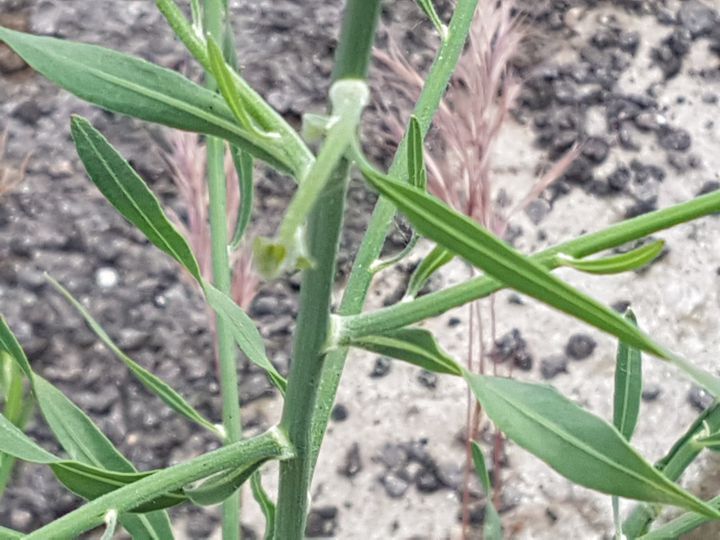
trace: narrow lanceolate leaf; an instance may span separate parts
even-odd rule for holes
[[[253,159],[250,154],[234,146],[231,146],[231,153],[239,183],[240,199],[239,206],[236,218],[234,231],[230,245],[230,249],[234,251],[238,249],[242,243],[243,237],[252,216],[253,201],[254,197],[253,186]]]
[[[417,2],[423,11],[433,24],[443,40],[447,38],[447,27],[442,22],[437,13],[434,7],[432,0],[417,0]]]
[[[63,394],[43,378],[34,374],[22,349],[4,319],[0,319],[0,344],[29,378],[36,400],[49,427],[68,454],[81,465],[85,463],[95,466],[101,471],[113,470],[128,473],[135,473],[135,468],[112,444],[84,413]],[[155,539],[174,538],[168,515],[163,510],[140,516],[125,514],[120,516],[121,524],[135,537]],[[68,471],[66,466],[52,466],[54,474],[70,489],[79,495],[88,498],[94,483],[103,483],[96,478],[86,482],[87,471],[74,469]],[[7,453],[28,461],[36,457],[38,463],[45,463],[44,459],[58,459],[45,452],[45,456],[28,454],[22,457],[0,448],[0,453]],[[26,437],[24,442],[34,444]],[[0,441],[7,440],[3,435]],[[15,431],[24,436],[20,430]],[[62,473],[64,480],[59,477]]]
[[[32,384],[33,373],[29,362],[19,343],[7,324],[6,319],[2,316],[0,316],[0,348],[8,353]]]
[[[237,304],[207,281],[202,281],[207,301],[214,311],[224,318],[230,326],[234,339],[242,351],[247,355],[248,359],[266,371],[272,383],[284,394],[287,383],[267,357],[262,337],[251,319]]]
[[[86,119],[75,116],[72,120],[72,134],[79,155],[91,179],[107,199],[127,220],[140,229],[153,244],[172,257],[191,273],[198,281],[202,280],[198,263],[188,243],[166,216],[158,200],[142,179],[109,142]]]
[[[683,507],[720,520],[719,512],[669,480],[634,450],[616,428],[568,400],[550,386],[525,383],[508,379],[483,376],[466,373],[465,376],[473,392],[492,421],[513,441],[544,461],[563,476],[576,483],[594,490],[616,496]]]
[[[463,372],[453,358],[443,351],[433,336],[429,331],[418,328],[404,328],[381,334],[364,336],[350,342],[350,345],[364,349],[381,355],[388,356],[402,360],[432,372],[461,376]]]
[[[235,82],[235,79],[229,67],[226,63],[224,54],[220,47],[210,35],[207,36],[207,46],[209,60],[212,74],[216,81],[221,94],[238,122],[245,130],[259,138],[272,138],[279,139],[279,134],[265,133],[256,125],[250,113],[243,102]]]
[[[24,534],[5,527],[0,526],[0,540],[14,540],[23,538],[25,536]]]
[[[47,278],[56,290],[64,296],[82,316],[88,325],[108,348],[128,367],[131,372],[144,387],[157,396],[169,407],[179,414],[216,434],[220,435],[216,426],[197,411],[179,394],[161,379],[144,368],[125,354],[120,349],[94,318],[90,314],[63,286],[48,275]]]
[[[202,506],[208,506],[220,503],[232,495],[257,471],[263,462],[262,461],[247,465],[237,470],[221,472],[203,481],[200,485],[189,488],[185,488],[184,493],[194,504]]]
[[[258,504],[265,518],[265,531],[264,540],[273,540],[275,525],[275,520],[276,506],[262,485],[261,471],[257,469],[251,478],[251,489],[253,497]]]
[[[627,345],[621,341],[618,347],[615,372],[614,395],[613,424],[624,437],[629,441],[631,438],[638,420],[642,390],[642,363],[640,350]],[[634,324],[637,324],[636,318],[629,309],[624,316]]]
[[[653,261],[661,254],[664,247],[664,241],[659,240],[628,252],[617,255],[596,259],[578,259],[560,253],[556,255],[559,266],[567,266],[583,272],[602,275],[619,273],[636,270],[640,269]]]
[[[180,74],[131,56],[97,46],[18,32],[0,27],[0,39],[8,45],[32,67],[50,80],[84,100],[109,110],[182,130],[198,132],[223,138],[247,150],[260,159],[283,171],[296,172],[303,170],[305,163],[294,163],[281,146],[247,132],[237,124],[232,113],[220,96],[194,83]]]
[[[666,349],[614,311],[562,281],[533,259],[522,254],[465,216],[453,210],[439,200],[416,188],[393,180],[375,170],[355,148],[354,156],[368,181],[384,196],[393,202],[407,217],[418,232],[466,260],[492,277],[514,289],[615,336],[630,345],[672,362],[715,396],[720,395],[720,379],[696,367]]]
[[[427,175],[425,165],[422,131],[419,122],[415,116],[411,116],[408,137],[408,147],[407,145],[408,154],[407,158],[408,162],[408,172],[410,184],[425,191],[427,182]]]
[[[50,466],[60,481],[73,492],[87,499],[93,499],[118,488],[149,476],[153,472],[139,473],[119,473],[90,465],[74,460],[65,460],[57,457],[41,448],[2,415],[0,416],[0,451],[23,461]],[[155,501],[152,508],[172,506],[185,500],[182,495],[172,494]]]
[[[442,247],[436,246],[421,262],[414,271],[410,279],[405,296],[408,298],[413,298],[419,294],[423,287],[434,273],[447,264],[454,258],[454,254]]]
[[[483,538],[486,540],[502,540],[502,524],[498,513],[493,503],[493,492],[488,471],[482,450],[477,442],[472,441],[472,456],[474,465],[478,476],[485,492],[486,500],[485,516],[483,526]]]

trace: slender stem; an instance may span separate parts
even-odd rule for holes
[[[310,215],[308,225],[309,252],[315,265],[304,272],[300,297],[300,309],[295,333],[296,337],[294,351],[281,424],[286,430],[296,450],[296,457],[281,464],[275,538],[285,540],[299,540],[303,538],[308,504],[308,495],[311,478],[311,453],[310,436],[312,415],[322,368],[329,321],[332,287],[335,275],[335,261],[342,222],[348,167],[346,162],[332,177]]]
[[[720,429],[720,404],[716,403],[701,414],[671,448],[667,455],[655,465],[667,477],[672,481],[676,481],[704,448],[693,441],[698,434],[707,429],[714,432]],[[650,525],[660,512],[661,506],[646,503],[637,504],[622,525],[623,533],[629,538],[635,538],[647,532]]]
[[[462,52],[472,21],[478,0],[458,0],[446,38],[440,47],[413,113],[418,119],[423,136],[427,133],[432,119],[439,105],[448,83]],[[373,275],[373,264],[378,258],[395,214],[395,209],[392,203],[381,197],[373,212],[366,234],[360,247],[339,309],[341,315],[357,314],[362,310]],[[348,349],[341,347],[330,352],[325,360],[313,422],[313,468],[318,455],[342,373]],[[389,174],[397,178],[405,178],[407,174],[407,154],[408,134],[407,130],[397,150]]]
[[[304,536],[310,486],[316,455],[313,445],[312,430],[319,386],[326,353],[326,341],[330,321],[331,295],[335,277],[337,252],[342,226],[345,196],[348,179],[349,164],[342,160],[323,190],[308,219],[307,236],[309,240],[308,252],[315,266],[304,271],[300,299],[300,304],[293,358],[281,424],[286,429],[296,451],[296,457],[281,464],[275,535],[275,540],[301,540]],[[332,80],[366,79],[380,8],[380,0],[347,0]]]
[[[700,526],[705,523],[711,521],[711,518],[692,512],[684,514],[660,527],[647,533],[639,537],[626,535],[627,538],[637,538],[637,540],[661,540],[676,539]],[[710,506],[720,509],[720,495],[707,501]]]
[[[6,371],[8,382],[6,391],[4,408],[2,414],[13,424],[18,427],[22,428],[25,405],[23,381],[23,375],[17,364],[7,353],[0,351],[0,368]],[[1,497],[10,479],[16,458],[7,454],[0,453],[0,497]]]
[[[601,231],[584,235],[570,241],[562,243],[533,255],[534,260],[550,269],[557,268],[556,254],[563,253],[580,258],[615,247],[670,227],[720,211],[720,193],[716,192],[674,206],[637,217],[611,226]],[[340,338],[342,344],[346,344],[351,338],[403,327],[441,314],[449,310],[487,296],[504,287],[496,280],[482,275],[471,280],[422,297],[364,314],[348,316],[342,320]]]
[[[213,282],[216,288],[226,294],[231,294],[231,271],[228,253],[227,196],[227,184],[224,169],[224,161],[225,147],[223,141],[214,137],[207,137],[207,168],[209,195],[209,213],[211,233],[211,246],[213,277]],[[237,352],[230,327],[226,321],[216,315],[216,334],[220,384],[222,399],[222,416],[228,445],[242,439],[241,417],[238,390]],[[222,534],[224,540],[239,540],[241,536],[240,519],[241,489],[222,502]],[[222,0],[205,0],[205,29],[218,42],[222,43],[225,24],[225,9]],[[209,88],[215,89],[215,83],[209,75],[207,83]]]
[[[24,537],[30,540],[39,540],[61,538],[72,538],[103,523],[105,514],[113,509],[120,513],[129,511],[141,504],[146,503],[162,494],[178,490],[191,483],[208,477],[212,474],[269,459],[288,459],[293,455],[291,446],[281,429],[274,428],[258,436],[234,443],[186,462],[159,471],[143,479],[108,493],[94,500]]]

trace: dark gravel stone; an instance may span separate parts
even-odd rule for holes
[[[583,360],[591,356],[597,344],[595,340],[590,335],[579,333],[571,336],[565,348],[565,354],[573,360]]]
[[[256,317],[261,317],[280,313],[280,303],[278,299],[272,296],[266,296],[257,296],[253,303],[250,310],[252,315]]]
[[[347,420],[349,416],[349,412],[346,406],[342,404],[336,404],[333,408],[331,412],[331,418],[333,421],[340,422]]]
[[[448,323],[448,327],[452,328],[456,327],[462,323],[461,319],[453,316],[449,318]]]
[[[22,102],[14,108],[12,113],[14,117],[29,125],[35,125],[44,114],[44,112],[36,99],[29,99]]]
[[[515,367],[526,371],[532,369],[533,360],[532,356],[528,349],[526,342],[518,329],[514,329],[501,337],[496,341],[489,357],[496,363],[502,363],[511,361]]]
[[[605,161],[609,152],[609,144],[604,140],[597,137],[589,137],[584,143],[582,147],[582,155],[588,158],[592,163],[599,164]]]
[[[342,465],[338,470],[339,473],[349,478],[356,476],[363,468],[359,444],[355,441],[348,450],[345,455],[344,461]]]
[[[390,471],[382,477],[381,481],[388,496],[392,498],[401,498],[406,493],[410,486],[410,483],[394,472]]]
[[[442,484],[444,486],[452,490],[457,489],[462,483],[464,472],[462,467],[453,463],[445,463],[447,464],[442,464],[437,467],[436,474],[438,479]]]
[[[390,372],[392,364],[392,360],[387,357],[381,356],[376,358],[375,363],[369,377],[376,378],[380,378],[386,376]]]
[[[308,515],[306,530],[306,535],[308,538],[335,537],[338,525],[338,508],[335,506],[325,506],[311,509]]]
[[[710,180],[705,182],[695,196],[699,196],[710,193],[719,189],[720,189],[720,182],[714,180]]]
[[[661,387],[656,384],[645,384],[641,396],[643,401],[650,402],[655,401],[661,395],[662,391]]]
[[[583,156],[578,156],[569,166],[563,178],[570,182],[578,184],[585,184],[590,182],[593,178],[593,171],[592,173],[593,166],[587,158]]]
[[[628,207],[625,211],[625,217],[630,218],[634,217],[657,210],[657,198],[658,197],[654,196],[647,199],[638,201],[632,205]]]
[[[704,389],[698,386],[693,386],[689,391],[687,395],[688,403],[699,412],[701,412],[705,410],[713,404],[714,400],[713,396]]]
[[[421,370],[417,377],[419,383],[426,388],[431,389],[436,389],[438,382],[438,377],[435,373],[425,370]]]
[[[540,223],[549,213],[551,209],[550,204],[546,200],[542,199],[536,199],[529,204],[525,210],[525,212],[528,216],[531,221],[536,225]]]
[[[555,355],[541,360],[540,369],[541,374],[544,379],[551,379],[562,373],[568,373],[568,360],[566,356],[562,355]]]
[[[717,12],[702,2],[695,0],[688,0],[681,3],[677,16],[677,22],[695,38],[708,34],[716,25],[720,23]]]
[[[679,152],[683,152],[689,149],[691,145],[691,136],[687,131],[681,128],[665,128],[658,133],[658,142],[661,147],[667,150]]]
[[[607,183],[611,189],[618,191],[622,191],[629,183],[631,179],[631,173],[630,169],[624,166],[618,166],[607,178]]]

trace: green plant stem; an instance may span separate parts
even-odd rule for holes
[[[436,56],[413,114],[417,117],[424,136],[439,105],[448,83],[462,52],[478,0],[459,0],[448,29],[448,34]],[[360,247],[339,309],[341,315],[357,314],[362,310],[373,275],[373,264],[378,258],[395,214],[395,207],[388,201],[380,197],[373,212],[366,234]],[[347,347],[340,347],[330,352],[325,359],[312,426],[312,463],[314,467],[328,422],[348,351]],[[396,152],[389,174],[397,178],[405,178],[407,174],[407,130]]]
[[[308,223],[309,252],[315,265],[303,273],[300,298],[300,308],[295,334],[294,352],[285,400],[281,426],[286,429],[296,451],[296,457],[281,464],[275,535],[275,539],[298,540],[303,539],[308,502],[308,494],[311,478],[311,443],[310,433],[312,414],[323,362],[329,319],[332,287],[335,275],[335,261],[342,222],[348,167],[345,162],[333,175],[310,215]]]
[[[211,233],[211,247],[213,278],[213,285],[224,294],[231,294],[231,270],[228,253],[227,199],[227,185],[224,169],[225,146],[223,141],[214,137],[207,137],[207,165],[209,196],[209,213]],[[216,319],[216,338],[219,367],[219,375],[222,400],[222,416],[228,445],[234,443],[242,438],[241,416],[238,391],[237,352],[231,330],[227,322],[219,316]],[[224,540],[239,540],[241,536],[240,519],[241,489],[222,502],[222,534]],[[205,0],[205,29],[217,42],[222,42],[225,25],[225,8],[221,0]],[[208,88],[215,89],[215,83],[208,74]]]
[[[39,540],[67,538],[74,538],[83,532],[102,524],[106,513],[113,509],[120,513],[130,511],[142,504],[150,501],[162,494],[178,490],[191,483],[208,477],[221,471],[229,470],[268,459],[287,459],[293,456],[292,447],[281,429],[274,428],[258,436],[231,444],[188,461],[159,471],[152,475],[113,491],[89,502],[80,508],[37,530],[25,537],[30,540]]]
[[[304,536],[310,486],[316,457],[313,445],[312,430],[323,363],[326,358],[326,340],[330,321],[331,295],[335,277],[337,251],[342,227],[345,197],[348,180],[349,163],[342,160],[325,186],[308,219],[307,233],[309,257],[314,261],[313,267],[304,271],[300,297],[300,303],[293,357],[281,425],[285,427],[296,451],[296,457],[281,464],[274,539],[279,540],[301,540]],[[380,8],[380,0],[348,0],[345,6],[340,41],[336,55],[333,80],[366,79]]]
[[[611,226],[601,231],[584,235],[572,240],[539,252],[532,257],[535,261],[550,269],[558,267],[556,255],[562,253],[579,258],[612,248],[684,222],[715,213],[720,211],[720,193],[715,192],[674,206],[637,217]],[[340,321],[340,345],[344,344],[351,338],[403,327],[441,314],[449,310],[489,295],[503,287],[502,283],[486,276],[479,276],[468,281],[416,299],[412,301],[400,303],[368,313],[347,316]]]
[[[676,481],[685,470],[695,459],[703,449],[701,445],[695,442],[695,437],[707,429],[712,433],[720,429],[720,404],[716,403],[701,414],[669,451],[655,466],[671,480]],[[662,509],[662,506],[642,503],[635,506],[623,524],[622,529],[627,538],[636,538],[646,533],[651,523],[659,514]]]
[[[629,538],[637,538],[637,540],[666,540],[679,538],[684,534],[689,532],[695,529],[701,525],[711,520],[705,516],[692,512],[684,514],[660,527],[647,533],[639,537],[627,536]],[[709,500],[708,503],[711,507],[720,508],[720,495]]]

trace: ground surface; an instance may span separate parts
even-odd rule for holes
[[[30,150],[33,154],[25,183],[0,200],[0,307],[37,368],[87,411],[140,469],[166,466],[215,447],[215,442],[166,410],[142,390],[64,302],[46,286],[41,272],[48,271],[78,296],[133,358],[163,377],[209,417],[218,419],[220,402],[205,311],[197,294],[179,276],[173,264],[144,241],[104,202],[82,173],[68,136],[69,114],[85,114],[126,154],[168,206],[181,210],[157,148],[158,133],[143,125],[84,105],[0,53],[0,124],[10,130],[7,162],[16,167]],[[638,213],[688,199],[720,182],[720,42],[717,1],[662,2],[569,0],[562,2],[524,2],[529,46],[519,65],[526,84],[514,120],[507,124],[494,163],[496,183],[511,200],[518,200],[532,184],[538,167],[577,141],[585,141],[584,155],[563,180],[515,221],[515,245],[529,252]],[[441,539],[458,537],[458,487],[463,459],[464,388],[453,380],[429,377],[407,366],[354,353],[346,370],[314,485],[310,535],[354,539]],[[599,279],[564,271],[562,277],[611,305],[631,304],[644,328],[704,368],[717,372],[715,357],[720,348],[718,283],[720,223],[713,217],[657,235],[667,241],[668,254],[644,273]],[[295,124],[304,110],[322,110],[342,2],[231,2],[236,16],[239,54],[247,79]],[[497,334],[518,377],[536,380],[552,375],[552,383],[571,398],[609,419],[615,346],[613,341],[536,304],[503,291],[496,296]],[[187,60],[149,1],[0,0],[0,21],[39,33],[103,44],[184,70]],[[574,487],[522,450],[509,444],[504,478],[503,520],[510,537],[521,539],[610,538],[610,499]],[[673,370],[649,358],[645,364],[646,394],[635,443],[648,458],[657,460],[708,400]],[[21,466],[0,507],[0,524],[28,531],[74,508],[79,501],[63,491],[44,467]],[[251,311],[258,321],[274,361],[285,370],[289,361],[297,282],[292,278],[263,287]],[[389,2],[382,18],[389,31],[423,63],[436,43],[412,1]],[[273,423],[281,407],[261,375],[244,365],[240,374],[246,426],[251,432]],[[265,173],[258,187],[259,208],[253,230],[270,232],[293,188],[290,181]],[[348,231],[343,242],[343,271],[353,252],[374,199],[357,182],[352,189]],[[462,357],[467,336],[467,309],[460,309],[427,323],[448,349]],[[207,538],[217,534],[217,511],[178,509],[178,538]],[[370,308],[393,300],[407,277],[407,269],[381,274],[371,295]],[[707,497],[718,492],[718,475],[701,476],[718,465],[709,457],[685,477],[685,484]],[[57,449],[47,428],[36,419],[28,433],[52,451]],[[450,267],[433,286],[440,287],[463,279],[467,271],[461,264]],[[260,533],[259,512],[247,495],[247,526]],[[380,158],[384,151],[369,138],[373,155]],[[264,476],[272,489],[276,476],[271,468]]]

